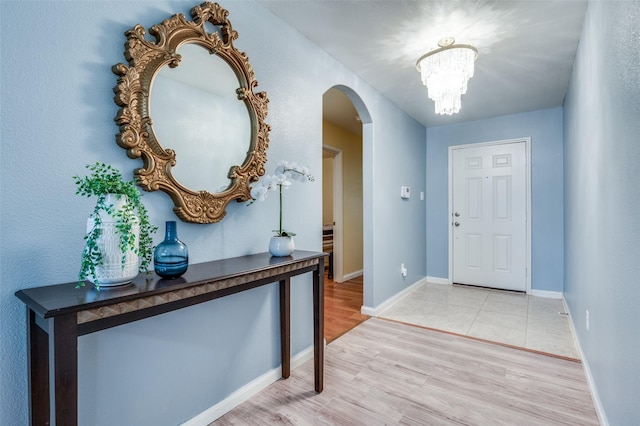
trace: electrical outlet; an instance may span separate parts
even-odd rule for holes
[[[402,263],[401,266],[401,275],[404,277],[408,276],[407,275],[407,270],[404,263]]]
[[[586,330],[589,331],[590,327],[590,315],[589,310],[586,310],[585,320],[586,324]]]

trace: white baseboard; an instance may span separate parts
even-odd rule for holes
[[[347,274],[346,273],[343,277],[343,281],[347,281],[358,277],[363,275],[363,270],[361,269],[362,270],[355,271],[351,273]]]
[[[403,290],[385,301],[379,305],[374,307],[361,306],[361,313],[364,315],[377,316],[383,311],[400,300],[401,299],[414,290],[423,285],[427,283],[427,278],[423,278]]]
[[[242,403],[281,378],[281,367],[278,367],[265,373],[234,392],[228,397],[194,417],[181,424],[184,426],[204,426],[208,425]],[[313,357],[313,345],[298,354],[291,359],[291,369],[294,369]]]
[[[593,403],[601,426],[608,426],[610,425],[600,399],[591,371],[588,361],[582,349],[578,335],[575,331],[576,329],[570,310],[563,296],[562,300],[566,311],[569,317],[569,323],[579,354],[585,374]]]
[[[450,285],[452,284],[452,280],[448,278],[435,277],[427,276],[426,279],[427,282],[437,284]]]
[[[530,293],[529,294],[533,296],[548,298],[557,299],[563,299],[563,292],[552,291],[542,290],[531,289]]]

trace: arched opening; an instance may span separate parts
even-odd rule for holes
[[[366,265],[370,264],[370,252],[365,248],[372,235],[365,235],[365,231],[372,218],[367,216],[365,205],[367,187],[365,175],[365,170],[371,170],[365,163],[367,147],[371,147],[370,115],[359,96],[350,88],[343,86],[333,86],[323,96],[323,251],[331,253],[327,261],[327,271],[325,283],[325,335],[329,342],[368,317],[360,314],[364,296],[371,288],[371,277],[367,273]]]

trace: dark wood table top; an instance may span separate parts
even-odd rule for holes
[[[164,279],[158,276],[152,271],[147,274],[141,273],[129,284],[116,287],[104,287],[97,292],[92,283],[87,282],[84,287],[76,288],[77,282],[36,287],[19,290],[16,294],[28,307],[42,317],[47,318],[127,301],[149,296],[158,295],[207,283],[225,280],[255,272],[264,271],[290,265],[295,265],[301,262],[322,258],[327,253],[295,250],[292,255],[285,257],[274,257],[267,253],[254,254],[196,264],[191,264],[185,274],[178,278],[170,280]]]

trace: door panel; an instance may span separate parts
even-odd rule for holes
[[[511,237],[508,235],[495,235],[494,238],[494,271],[509,272],[511,271]]]
[[[466,193],[466,220],[481,221],[483,209],[482,204],[482,184],[483,186],[482,178],[467,178]]]
[[[508,221],[512,220],[511,203],[512,205],[511,194],[512,190],[511,185],[511,176],[501,176],[493,178],[493,190],[494,210],[493,208],[494,216],[494,221]]]
[[[525,141],[476,147],[464,147],[453,150],[452,172],[453,228],[453,282],[512,290],[526,291],[527,206],[526,187],[526,148]]]
[[[482,265],[482,235],[474,234],[466,234],[466,259],[465,266],[469,269],[474,269],[480,272]]]

